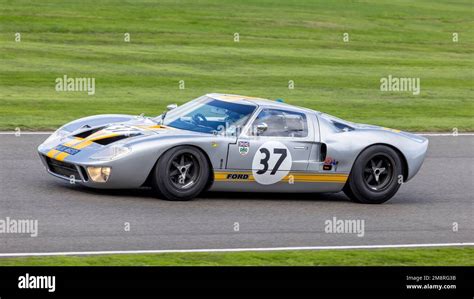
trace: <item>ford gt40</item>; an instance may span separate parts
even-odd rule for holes
[[[179,106],[169,105],[167,111],[156,117],[125,115],[99,115],[78,119],[61,127],[38,147],[39,155],[48,173],[58,178],[95,188],[137,188],[148,186],[154,189],[158,197],[169,200],[191,200],[204,191],[287,192],[344,192],[352,201],[360,203],[382,203],[393,197],[401,185],[413,178],[423,163],[428,147],[428,139],[417,135],[383,127],[349,122],[324,113],[275,101],[245,96],[221,94],[208,94]]]

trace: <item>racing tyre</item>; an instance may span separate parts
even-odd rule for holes
[[[375,145],[364,150],[357,159],[354,164],[347,183],[343,190],[346,195],[354,202],[372,204],[377,204],[384,203],[395,195],[401,185],[399,182],[403,172],[402,167],[402,161],[399,155],[396,151],[389,147],[381,145]]]
[[[206,187],[209,179],[210,169],[208,162],[204,154],[197,148],[190,146],[180,146],[171,149],[164,153],[157,162],[153,171],[152,185],[159,197],[167,200],[178,201],[183,201],[190,200],[198,196]]]

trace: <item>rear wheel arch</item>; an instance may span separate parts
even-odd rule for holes
[[[369,145],[361,150],[358,154],[354,161],[353,165],[351,167],[351,173],[355,162],[364,151],[371,147],[379,145],[384,146],[386,146],[392,149],[399,155],[400,159],[402,162],[402,171],[404,183],[407,180],[408,176],[408,165],[407,160],[403,153],[396,147],[392,145],[385,143],[375,143]]]
[[[401,184],[399,177],[404,175],[407,171],[406,162],[405,158],[398,149],[388,144],[379,143],[372,144],[364,148],[357,156],[351,168],[348,179],[343,188],[344,193],[348,196],[351,201],[369,204],[379,204],[385,202],[394,196],[397,192]],[[374,173],[367,176],[367,164],[372,163],[372,168]],[[381,181],[377,178],[387,169],[387,171]],[[373,158],[377,164],[382,166],[374,166]],[[373,168],[374,167],[384,167],[382,168]]]

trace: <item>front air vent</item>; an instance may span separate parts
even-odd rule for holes
[[[105,128],[105,126],[100,126],[102,127],[98,127],[91,130],[86,130],[86,131],[73,135],[76,136],[74,137],[85,138]]]
[[[78,171],[75,165],[73,164],[57,160],[44,156],[48,166],[48,169],[53,173],[61,176],[66,178],[70,178],[71,176],[77,179],[81,179]]]
[[[130,135],[125,135],[113,136],[113,137],[96,140],[93,142],[103,145],[107,145],[124,139],[141,135],[143,134],[128,134]]]

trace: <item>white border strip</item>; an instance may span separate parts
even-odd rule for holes
[[[196,253],[203,252],[207,253],[214,252],[236,252],[279,251],[304,250],[333,250],[356,249],[369,249],[404,248],[436,247],[468,246],[474,246],[474,242],[470,243],[445,243],[423,244],[408,244],[386,245],[366,245],[344,246],[319,246],[297,247],[284,247],[262,248],[241,248],[219,249],[192,249],[170,250],[131,250],[109,251],[93,251],[71,252],[53,252],[31,253],[0,253],[0,257],[17,257],[40,256],[63,256],[86,255],[99,255],[122,254],[148,254],[171,253]]]
[[[464,136],[474,136],[474,133],[457,133],[459,134],[455,135],[452,133],[417,133],[414,135],[425,136],[445,136],[449,137]],[[53,131],[49,132],[50,131],[21,131],[19,136],[24,135],[50,135],[54,133]],[[0,131],[0,135],[13,135],[18,134],[17,132],[7,131]]]

